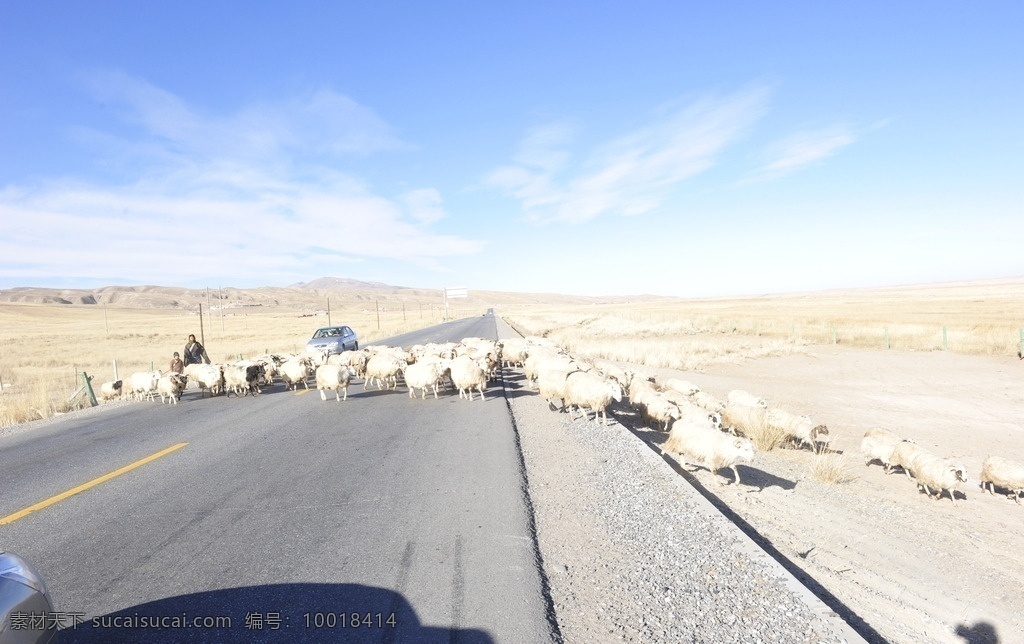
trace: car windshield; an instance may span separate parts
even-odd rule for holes
[[[341,336],[342,332],[340,328],[324,328],[316,331],[312,339],[318,339],[328,337],[334,337]]]

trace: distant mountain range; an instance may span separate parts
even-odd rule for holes
[[[29,287],[0,289],[0,303],[23,303],[53,305],[85,306],[106,305],[131,308],[172,308],[195,309],[200,305],[217,306],[222,302],[224,307],[264,306],[303,306],[322,307],[328,298],[337,298],[335,302],[358,300],[372,302],[439,303],[442,299],[441,290],[404,287],[337,277],[322,277],[308,282],[298,283],[285,287],[261,287],[246,289],[230,287],[219,289],[192,289],[168,286],[108,286],[91,289],[72,289]],[[664,299],[652,296],[616,297],[595,297],[549,294],[478,291],[470,288],[466,304],[486,305],[544,303],[583,304]]]

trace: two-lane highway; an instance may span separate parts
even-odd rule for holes
[[[487,400],[468,402],[449,392],[438,399],[409,399],[403,386],[396,392],[364,391],[360,379],[345,402],[321,401],[316,391],[292,393],[279,384],[255,398],[202,397],[191,389],[177,406],[142,402],[0,438],[0,521],[0,547],[28,556],[44,574],[65,625],[60,641],[438,641],[445,640],[534,642],[558,639],[540,574],[514,430],[500,384],[491,383]],[[390,340],[388,345],[496,336],[494,319],[487,316],[449,323]],[[93,486],[16,518],[18,512],[92,481]],[[174,446],[181,446],[113,477],[101,478]]]

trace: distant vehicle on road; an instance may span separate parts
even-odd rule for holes
[[[357,350],[359,346],[357,333],[347,326],[331,326],[317,329],[306,345],[306,352],[310,355],[326,353],[327,356],[338,354],[348,350]]]
[[[40,575],[30,563],[16,554],[0,550],[0,644],[48,644],[57,640],[57,622],[49,617],[54,611],[53,604]]]

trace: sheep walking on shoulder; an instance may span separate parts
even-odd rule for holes
[[[330,364],[326,364],[316,367],[315,378],[317,388],[323,401],[327,401],[327,391],[333,391],[336,396],[336,401],[347,400],[347,393],[349,384],[355,373],[354,369],[348,365]],[[342,392],[345,398],[341,397]]]
[[[917,456],[914,460],[912,465],[914,477],[917,481],[918,487],[937,500],[941,498],[943,491],[947,491],[954,506],[956,505],[954,490],[960,483],[967,483],[966,469],[963,465],[929,454],[925,453]]]
[[[672,378],[664,381],[664,387],[683,394],[686,396],[692,396],[701,391],[700,387],[686,380]]]
[[[133,372],[128,380],[128,385],[127,394],[138,400],[153,400],[155,396],[158,382],[161,376],[160,371]]]
[[[816,453],[820,453],[828,442],[828,428],[824,425],[815,425],[808,416],[796,415],[781,409],[774,408],[767,411],[765,419],[769,427],[780,430],[785,433],[788,438],[801,446],[807,445]]]
[[[736,465],[741,462],[752,462],[754,454],[753,443],[749,439],[730,435],[722,432],[709,419],[701,422],[688,419],[673,423],[668,439],[661,446],[662,453],[679,454],[684,465],[688,462],[705,467],[715,474],[721,469],[728,468],[733,471],[736,485],[740,483],[740,476]],[[718,479],[719,484],[724,484],[724,479]]]
[[[100,388],[100,397],[103,402],[122,397],[123,385],[123,380],[116,380],[118,381],[104,382]]]
[[[980,477],[982,489],[994,495],[994,488],[999,487],[1009,491],[1008,498],[1012,497],[1017,504],[1021,504],[1020,497],[1024,492],[1024,465],[1006,458],[995,456],[990,456],[983,461]]]
[[[892,466],[891,462],[894,449],[903,439],[898,435],[891,431],[880,428],[872,428],[865,433],[860,446],[860,450],[865,460],[865,465],[869,466],[871,462],[877,460],[883,465],[885,473],[890,473]]]
[[[768,405],[766,401],[753,395],[743,390],[732,390],[727,395],[727,402],[730,404],[743,405],[751,407],[759,407],[763,409],[767,409]]]
[[[895,467],[900,467],[908,478],[914,478],[915,475],[914,464],[917,459],[923,456],[932,456],[928,451],[909,440],[903,440],[896,444],[892,451],[889,461],[889,469],[886,473],[891,473]]]
[[[593,372],[578,371],[567,375],[564,391],[565,397],[564,401],[569,410],[570,420],[574,419],[574,407],[580,410],[585,421],[588,417],[585,408],[595,412],[595,422],[600,422],[603,415],[603,424],[608,424],[607,409],[613,401],[617,402],[622,400],[622,389],[616,381],[604,378]]]

